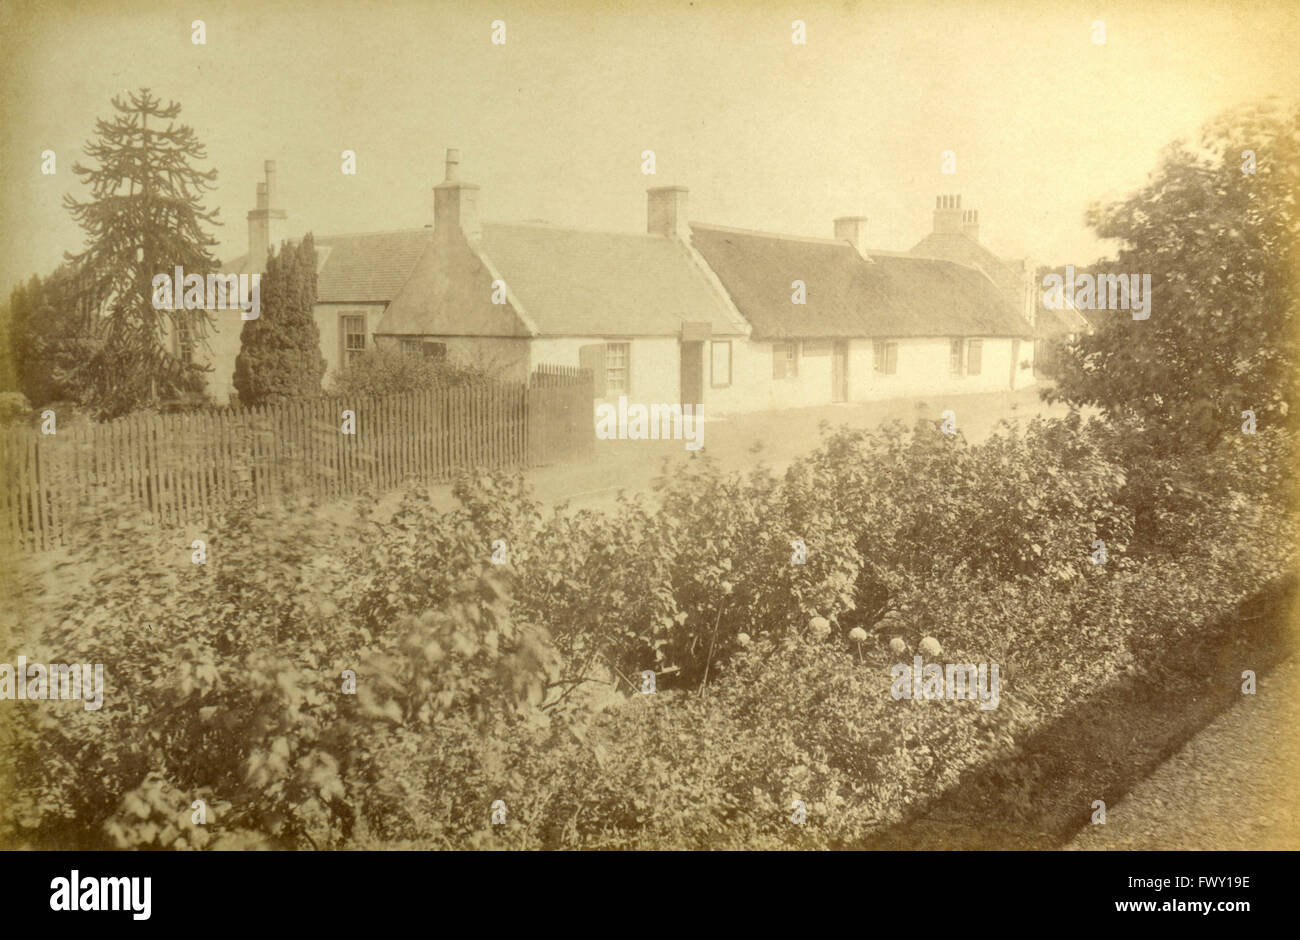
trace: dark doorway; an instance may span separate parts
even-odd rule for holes
[[[844,402],[848,400],[848,343],[844,341],[838,341],[833,344],[832,357],[832,402]]]
[[[680,348],[681,352],[680,383],[681,405],[703,405],[703,342],[682,342]]]

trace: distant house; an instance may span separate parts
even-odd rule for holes
[[[330,374],[376,343],[402,344],[425,355],[477,361],[508,377],[523,379],[541,364],[583,366],[593,370],[598,400],[698,404],[714,414],[903,396],[1016,388],[1032,383],[1033,332],[1018,303],[988,271],[968,262],[864,249],[865,219],[837,219],[834,238],[820,239],[752,232],[687,222],[687,189],[670,186],[648,190],[646,233],[606,233],[529,223],[480,223],[477,186],[459,181],[459,153],[449,150],[444,181],[434,187],[433,225],[425,229],[318,238],[318,297],[315,313]],[[250,273],[261,266],[286,214],[275,206],[274,164],[269,163],[256,208],[249,213],[250,253],[225,267],[226,273]],[[233,319],[210,340],[211,389],[218,398],[229,392],[241,323]]]
[[[1043,304],[1040,292],[1035,323],[1035,365],[1040,372],[1058,357],[1064,345],[1072,343],[1082,336],[1094,332],[1094,324],[1074,307],[1073,299],[1066,297],[1064,308],[1054,309]]]
[[[980,211],[961,208],[961,195],[937,196],[931,232],[909,250],[911,255],[947,260],[978,269],[989,278],[1032,327],[1035,321],[1039,292],[1035,283],[1036,267],[1029,259],[998,257],[980,242]]]
[[[739,351],[735,370],[747,408],[772,408],[917,395],[1018,388],[1032,383],[1030,328],[984,274],[972,268],[944,261],[872,252],[861,247],[865,219],[836,219],[836,239],[821,239],[767,234],[696,224],[691,229],[691,242],[714,271],[753,330],[748,344]],[[803,304],[792,302],[795,281],[804,284]]]

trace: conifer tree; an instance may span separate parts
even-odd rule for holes
[[[153,307],[152,277],[182,267],[186,275],[205,276],[219,266],[209,249],[217,243],[204,226],[217,223],[217,211],[204,209],[201,198],[216,180],[217,170],[199,171],[193,164],[207,156],[192,127],[174,123],[182,107],[174,101],[164,105],[146,89],[111,99],[116,116],[96,121],[96,139],[86,144],[85,155],[99,163],[94,168],[75,164],[73,170],[91,189],[91,198],[83,203],[65,195],[64,205],[87,233],[87,249],[67,256],[74,266],[81,306],[91,310],[89,327],[96,341],[76,383],[88,387],[101,416],[112,417],[153,401],[203,389],[202,370],[172,355],[165,340],[169,323],[174,330],[177,318],[184,316],[196,341],[205,338],[210,315],[204,310],[160,310]]]
[[[241,350],[236,360],[234,382],[241,404],[250,405],[272,404],[280,401],[319,396],[326,365],[320,346],[320,332],[313,316],[317,288],[316,255],[312,234],[308,234],[299,244],[284,243],[278,253],[272,248],[262,280],[260,317],[245,321],[241,335]]]

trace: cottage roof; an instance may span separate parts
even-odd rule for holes
[[[726,298],[679,240],[654,235],[587,231],[533,223],[484,223],[481,239],[472,252],[456,242],[436,244],[429,229],[321,237],[314,240],[321,256],[316,300],[321,303],[381,302],[391,304],[376,330],[387,333],[589,336],[680,336],[683,322],[708,322],[714,334],[741,335],[748,327],[732,310]],[[447,278],[460,275],[463,283],[480,280],[485,299],[497,276],[506,283],[510,301],[485,323],[482,311],[463,311]],[[224,267],[228,273],[243,273],[247,262],[243,255]]]
[[[726,299],[678,240],[656,235],[586,231],[541,224],[484,224],[479,249],[523,306],[539,334],[590,336],[679,336],[684,321],[708,322],[714,334],[743,334],[747,326],[733,314]]]
[[[753,324],[756,339],[958,336],[1030,336],[1030,328],[992,283],[981,271],[948,261],[883,253],[869,255],[869,262],[845,241],[768,234],[692,223],[692,244],[718,276],[742,314]],[[792,303],[792,281],[806,284],[806,303]]]
[[[387,303],[395,298],[411,275],[419,258],[431,244],[431,229],[410,229],[385,232],[350,234],[314,238],[318,254],[317,300],[321,303]],[[247,255],[236,258],[222,269],[228,273],[247,273]]]

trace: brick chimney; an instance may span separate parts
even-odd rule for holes
[[[937,234],[961,234],[963,230],[963,222],[960,195],[943,195],[936,197],[936,206],[933,217],[933,232]]]
[[[648,202],[647,229],[649,234],[680,237],[689,240],[690,230],[686,215],[689,190],[681,186],[668,186],[647,189]]]
[[[267,257],[271,248],[279,245],[284,236],[287,213],[278,207],[279,197],[277,186],[275,162],[269,160],[264,163],[265,181],[257,184],[255,209],[249,211],[247,217],[249,229],[248,273],[260,273],[265,271]]]
[[[868,218],[860,216],[848,216],[834,219],[834,239],[848,241],[862,257],[867,258],[866,241],[866,235]]]
[[[479,185],[461,182],[459,175],[459,149],[446,150],[445,180],[434,187],[434,237],[445,237],[458,229],[471,242],[476,241],[482,236],[478,212]]]
[[[963,223],[962,230],[965,235],[973,241],[979,243],[979,228],[980,230],[978,210],[965,210],[963,213]]]

